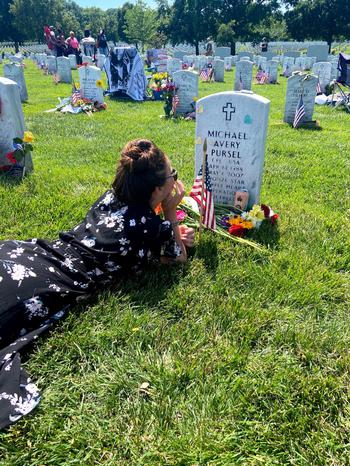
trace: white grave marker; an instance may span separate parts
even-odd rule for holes
[[[77,69],[77,62],[76,55],[74,54],[69,54],[68,57],[70,61],[71,70],[72,69]]]
[[[23,67],[19,64],[15,63],[11,63],[9,64],[5,64],[4,67],[4,76],[9,79],[10,79],[15,82],[16,82],[19,87],[20,91],[20,97],[22,102],[26,101],[28,100],[28,96],[25,79],[24,76]]]
[[[104,103],[103,102],[103,89],[96,84],[97,80],[101,80],[101,71],[98,67],[92,66],[82,66],[78,69],[80,84],[80,89],[82,96],[100,104]]]
[[[215,59],[213,64],[214,72],[214,78],[215,82],[224,82],[224,70],[225,72],[224,64],[224,60],[219,59]]]
[[[190,71],[184,70],[182,71],[178,71],[173,74],[173,80],[176,87],[177,88],[176,93],[179,98],[179,104],[176,110],[176,113],[183,114],[193,111],[192,103],[198,95],[198,89],[199,77],[197,73]]]
[[[284,122],[292,124],[294,120],[296,109],[300,99],[301,94],[305,108],[305,115],[304,120],[311,122],[315,103],[316,91],[317,77],[312,75],[303,75],[299,73],[292,76],[287,80],[287,88],[285,108],[284,118]]]
[[[252,77],[253,73],[253,62],[246,60],[240,60],[236,65],[236,70],[234,86],[234,90],[238,91],[243,90],[251,90]]]
[[[318,77],[320,83],[321,91],[324,92],[327,85],[329,84],[331,80],[332,64],[329,62],[317,62],[313,65],[312,69],[312,73],[316,76]]]
[[[69,58],[60,56],[62,57],[57,57],[57,71],[60,82],[69,83],[73,82],[72,81],[72,74],[70,62]]]
[[[269,109],[270,102],[265,98],[257,95],[250,91],[237,92],[230,91],[210,95],[197,101],[196,110],[196,144],[195,177],[198,173],[202,163],[204,139],[207,139],[208,166],[211,178],[213,193],[214,203],[233,205],[235,191],[241,191],[245,189],[249,191],[249,199],[248,208],[259,201],[262,178]]]

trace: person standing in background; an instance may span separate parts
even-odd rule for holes
[[[104,55],[107,57],[109,53],[109,51],[106,37],[105,32],[103,29],[101,29],[98,35],[97,42],[97,48],[99,53]]]
[[[81,44],[83,47],[84,54],[87,56],[94,57],[95,53],[95,39],[91,36],[90,32],[87,28],[84,32],[84,37],[81,41]]]

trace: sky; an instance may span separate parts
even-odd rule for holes
[[[116,8],[121,6],[128,0],[75,0],[76,3],[82,7],[98,7],[104,10],[111,8]],[[146,4],[153,7],[155,6],[155,2],[152,0],[144,0]],[[134,3],[133,0],[130,1],[130,3]]]

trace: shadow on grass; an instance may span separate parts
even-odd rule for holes
[[[274,225],[269,222],[263,222],[258,230],[252,230],[249,236],[249,239],[253,240],[262,245],[271,249],[277,249],[279,244],[280,234],[279,230],[278,225]],[[247,237],[248,238],[248,234]]]
[[[203,235],[203,236],[196,249],[193,253],[197,258],[202,260],[205,266],[206,270],[214,276],[219,263],[217,246],[217,242],[216,238],[212,235]]]

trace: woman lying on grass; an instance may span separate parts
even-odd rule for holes
[[[187,258],[186,249],[194,244],[194,230],[185,226],[179,226],[176,217],[176,209],[184,194],[184,187],[165,154],[150,141],[140,139],[129,142],[123,149],[112,188],[102,195],[91,208],[83,222],[70,231],[61,233],[58,240],[52,242],[36,239],[29,241],[0,241],[0,349],[0,428],[7,426],[32,410],[39,402],[38,390],[21,367],[19,351],[63,316],[66,309],[76,301],[89,296],[126,274],[136,272],[149,263],[159,261],[166,263],[185,262]],[[155,209],[160,203],[164,214],[164,221],[155,213]]]

